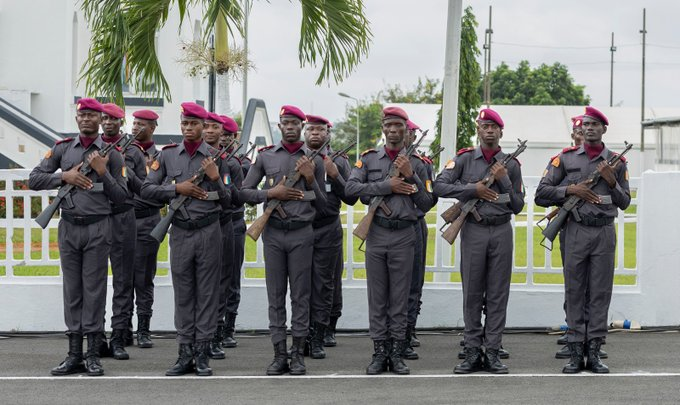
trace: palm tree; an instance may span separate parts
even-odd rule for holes
[[[170,8],[176,6],[179,10],[181,24],[187,16],[186,8],[196,6],[203,10],[203,41],[206,45],[218,19],[225,21],[231,33],[243,33],[244,11],[240,0],[79,0],[92,34],[88,57],[81,71],[81,79],[85,81],[86,93],[105,97],[123,103],[123,82],[128,79],[141,94],[171,100],[171,94],[155,50],[155,34],[167,21]],[[364,11],[363,0],[299,0],[302,10],[301,35],[298,47],[301,66],[322,66],[315,84],[333,80],[338,84],[352,72],[367,53],[372,35]],[[126,79],[120,76],[125,65]]]

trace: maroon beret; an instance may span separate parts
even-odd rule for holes
[[[333,126],[332,125],[327,119],[321,116],[313,115],[306,115],[306,122],[309,123],[315,123],[324,124],[328,126],[329,127]]]
[[[387,107],[383,109],[383,119],[385,119],[389,117],[395,117],[400,118],[407,121],[409,120],[408,113],[407,115],[406,111],[399,107]]]
[[[235,134],[238,132],[239,128],[237,122],[233,119],[225,115],[223,115],[219,116],[223,119],[223,127],[224,131]]]
[[[573,129],[581,127],[583,118],[582,114],[571,118],[572,123],[572,127]]]
[[[609,125],[609,123],[607,117],[601,112],[595,108],[591,106],[587,106],[585,110],[585,115],[584,113],[583,117],[589,117],[595,119],[599,121],[604,125]]]
[[[483,121],[491,121],[495,123],[502,129],[504,128],[504,123],[502,119],[499,114],[495,111],[487,108],[481,110],[477,119],[478,122]]]
[[[148,110],[139,110],[132,113],[133,117],[141,119],[153,121],[158,119],[160,117],[154,111]]]
[[[410,130],[415,130],[420,129],[420,127],[409,119],[408,121],[407,119],[407,129]]]
[[[206,120],[213,121],[223,125],[225,123],[224,122],[223,118],[219,115],[213,112],[209,112],[208,111]]]
[[[103,111],[102,112],[114,118],[121,119],[125,117],[125,113],[124,110],[117,105],[113,103],[107,103],[102,105],[103,109]]]
[[[201,106],[193,102],[185,102],[181,104],[180,111],[182,115],[188,117],[192,117],[204,120],[208,118],[208,112]]]
[[[302,121],[305,121],[306,117],[306,116],[302,110],[297,107],[290,105],[283,105],[280,110],[279,117],[281,117],[285,115],[289,115],[294,116],[298,118]]]
[[[77,101],[76,107],[77,111],[84,110],[90,110],[99,112],[103,112],[103,107],[101,103],[95,99],[91,98],[82,98]]]

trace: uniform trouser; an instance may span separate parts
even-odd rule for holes
[[[111,237],[110,216],[90,225],[74,225],[61,218],[58,228],[58,242],[63,282],[63,295],[65,323],[69,332],[84,334],[104,331],[104,322],[107,288],[108,260],[111,244]]]
[[[133,312],[133,286],[136,236],[136,221],[133,208],[111,216],[111,227],[112,241],[110,253],[110,257],[112,272],[113,295],[112,300],[112,306],[111,329],[127,329]]]
[[[334,285],[338,263],[342,266],[342,251],[343,231],[339,216],[335,222],[318,228],[314,228],[314,246],[312,272],[312,283],[310,303],[311,320],[326,326],[329,324],[334,294]]]
[[[241,271],[244,259],[245,234],[246,228],[245,220],[242,218],[232,222],[234,239],[233,242],[233,248],[232,273],[229,282],[229,286],[226,303],[226,313],[237,314],[238,308],[240,303],[241,275]]]
[[[564,233],[562,230],[559,234],[560,246],[560,252],[562,261],[563,269],[563,276],[566,281],[566,271],[565,260]],[[585,319],[586,325],[589,321],[589,311],[587,305],[584,309],[585,313]],[[566,321],[567,301],[566,296],[566,292],[564,301],[563,308],[565,312],[565,323]],[[589,289],[586,284],[586,302],[590,301],[589,300]]]
[[[483,344],[487,349],[499,349],[502,343],[502,334],[505,327],[507,306],[509,294],[512,269],[512,252],[513,248],[512,229],[510,223],[488,226],[468,222],[463,225],[461,236],[461,274],[463,289],[463,305],[465,329],[464,334],[465,347],[478,347]],[[484,302],[486,302],[486,315],[484,327],[481,321]]]
[[[289,282],[292,314],[291,319],[291,329],[293,337],[307,337],[309,327],[309,305],[311,289],[311,275],[313,252],[314,233],[311,224],[300,229],[287,231],[274,228],[268,225],[265,227],[263,235],[266,282],[268,301],[269,326],[272,343],[277,343],[286,339],[286,297]]]
[[[586,339],[601,338],[605,337],[607,333],[608,311],[612,294],[614,271],[614,262],[616,242],[615,229],[613,224],[597,227],[590,227],[582,225],[574,221],[569,220],[563,231],[565,235],[565,293],[567,306],[568,342],[581,342]],[[589,312],[589,318],[586,323],[586,307]],[[589,298],[585,295],[589,289]]]
[[[366,265],[369,318],[369,335],[374,340],[384,340],[390,337],[399,340],[404,340],[407,321],[408,299],[413,269],[413,258],[416,238],[414,226],[401,229],[387,229],[373,223],[370,229],[366,242]]]
[[[425,275],[425,266],[427,242],[427,225],[424,218],[419,218],[415,226],[416,243],[415,244],[413,260],[413,270],[408,301],[408,324],[415,325],[420,311],[422,292]]]
[[[160,221],[160,214],[157,213],[148,217],[136,219],[137,231],[137,242],[135,252],[133,283],[134,287],[134,297],[138,316],[151,316],[154,299],[154,280],[157,268],[157,257],[160,243],[149,234]]]
[[[219,284],[219,301],[217,313],[217,325],[223,325],[225,321],[225,317],[227,310],[227,298],[229,293],[233,269],[234,245],[234,237],[232,221],[228,221],[221,225],[222,238],[221,239],[222,247],[221,264]]]
[[[219,291],[220,267],[222,244],[214,242],[221,240],[220,223],[217,221],[202,228],[194,230],[186,230],[173,226],[170,231],[171,267],[175,306],[175,326],[177,330],[177,343],[184,344],[210,340],[215,332]]]

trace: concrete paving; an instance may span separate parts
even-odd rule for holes
[[[560,374],[565,361],[554,359],[556,336],[543,333],[509,333],[504,336],[504,345],[512,354],[505,362],[510,368],[510,375],[497,376],[482,372],[466,376],[453,375],[460,335],[456,333],[421,333],[420,360],[406,362],[413,373],[409,376],[395,376],[389,373],[373,378],[363,374],[372,352],[372,342],[364,335],[339,335],[337,348],[327,348],[327,359],[321,360],[305,359],[309,375],[301,377],[267,377],[264,372],[273,355],[268,336],[238,334],[239,348],[227,350],[227,360],[211,360],[214,377],[164,377],[164,371],[176,360],[176,343],[171,337],[154,338],[154,349],[128,348],[131,360],[119,361],[108,358],[102,359],[106,374],[102,377],[73,376],[69,377],[50,377],[49,370],[63,360],[67,350],[67,338],[57,335],[34,337],[23,336],[0,339],[0,403],[62,404],[69,403],[214,403],[262,404],[271,403],[322,404],[360,402],[364,403],[431,404],[460,402],[471,403],[488,403],[497,402],[515,404],[569,402],[616,403],[678,403],[680,399],[680,357],[678,333],[611,333],[605,348],[611,356],[606,362],[613,372],[608,375],[596,375],[586,372],[573,376]]]

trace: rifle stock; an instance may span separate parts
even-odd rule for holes
[[[442,238],[446,241],[452,246],[459,233],[464,223],[468,213],[463,213],[465,214],[458,215],[448,228],[442,233]]]
[[[274,210],[267,208],[262,215],[255,220],[250,226],[245,233],[254,241],[258,240]]]
[[[445,225],[452,222],[459,216],[462,211],[462,204],[459,200],[456,203],[443,212],[440,216],[446,223]]]
[[[174,216],[174,211],[172,214],[169,208],[166,216],[162,217],[158,224],[154,227],[150,234],[156,241],[162,242],[170,227],[172,220]]]
[[[356,226],[353,231],[353,235],[362,240],[362,242],[366,240],[372,222],[376,213],[377,207],[373,207],[369,206],[369,209],[367,213]]]

